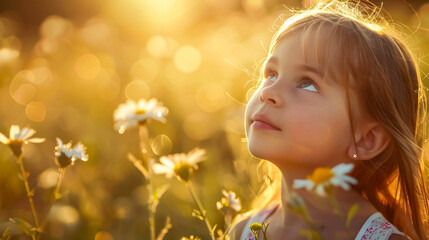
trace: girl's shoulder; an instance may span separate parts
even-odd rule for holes
[[[249,212],[243,213],[236,216],[227,233],[228,237],[229,237],[228,240],[239,240],[244,229],[247,223],[252,217],[256,212],[257,211],[251,211]]]
[[[238,215],[234,221],[230,230],[228,233],[230,240],[242,240],[240,239],[253,240],[253,234],[251,233],[249,228],[250,224],[257,222],[262,224],[277,208],[280,204],[279,202],[275,202],[261,209],[254,210]]]
[[[410,239],[405,234],[401,232],[392,224],[384,218],[380,212],[376,212],[369,217],[360,230],[358,234],[354,240],[378,240],[399,239]]]

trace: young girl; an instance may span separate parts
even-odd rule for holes
[[[344,223],[339,221],[332,208],[328,198],[318,196],[303,189],[292,189],[293,179],[305,179],[318,167],[331,168],[341,163],[354,163],[354,168],[351,174],[358,182],[350,192],[337,187],[334,193],[343,214],[355,204],[359,204],[359,210],[351,222],[349,230],[355,239],[429,239],[428,219],[429,201],[425,180],[423,156],[425,99],[416,59],[405,42],[380,15],[380,10],[368,3],[356,2],[330,1],[295,15],[286,20],[274,37],[263,70],[263,77],[257,90],[247,105],[245,123],[249,150],[253,156],[269,161],[274,166],[280,177],[269,176],[276,180],[262,192],[254,202],[257,210],[246,215],[236,222],[229,234],[230,239],[254,239],[248,227],[253,222],[269,222],[267,238],[271,240],[282,239],[305,239],[299,232],[309,229],[303,219],[286,207],[285,202],[293,190],[302,197],[315,224],[321,226],[320,235],[325,239],[346,239],[344,232]]]

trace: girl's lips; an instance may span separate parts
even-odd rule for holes
[[[259,129],[276,130],[278,130],[276,131],[281,130],[273,126],[266,122],[258,120],[257,120],[253,121],[253,122],[252,126]]]
[[[281,131],[281,129],[275,126],[276,125],[272,123],[269,118],[264,115],[265,114],[257,113],[252,119],[252,126],[259,129],[263,129],[272,130]]]

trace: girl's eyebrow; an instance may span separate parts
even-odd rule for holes
[[[277,65],[278,63],[278,58],[275,56],[271,56],[266,63],[266,65]]]
[[[297,66],[296,69],[303,71],[308,71],[314,73],[316,76],[322,80],[324,79],[324,74],[323,74],[316,68],[309,65],[301,64]],[[278,65],[278,57],[275,56],[271,56],[266,63],[266,66],[273,65],[275,66]]]
[[[297,66],[297,69],[299,69],[303,71],[307,71],[311,72],[315,74],[322,80],[324,79],[324,76],[318,69],[311,66],[302,64],[302,65]]]

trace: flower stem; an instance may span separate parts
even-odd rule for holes
[[[29,199],[30,206],[32,211],[33,218],[34,218],[35,227],[38,231],[39,227],[39,223],[38,218],[34,204],[32,196],[33,196],[33,193],[31,193],[27,179],[26,173],[25,170],[22,159],[22,153],[18,158],[18,163],[20,166],[20,168],[24,183],[28,199]],[[33,234],[31,238],[36,239],[37,232],[34,236]]]
[[[348,236],[348,238],[353,240],[354,238],[351,233],[349,228],[347,225],[345,220],[344,220],[340,210],[339,204],[335,197],[333,193],[333,190],[329,190],[328,193],[328,197],[331,204],[334,210],[335,215],[337,215],[339,221],[343,224]]]
[[[319,230],[320,230],[313,222],[310,216],[306,207],[304,205],[301,213],[300,214],[303,218],[306,224],[310,227],[311,231],[311,233],[313,237],[312,239],[317,240],[321,240],[322,238],[320,235]]]
[[[144,167],[146,167],[148,173],[146,178],[147,184],[148,196],[149,194],[148,207],[149,217],[148,219],[149,223],[151,240],[155,240],[156,236],[155,235],[155,215],[153,207],[153,193],[152,172],[152,162],[150,159],[151,156],[149,148],[148,149],[149,136],[147,128],[145,124],[140,124],[139,127],[140,145],[142,156],[144,163]]]
[[[191,182],[187,182],[187,186],[194,201],[198,207],[200,212],[201,212],[203,218],[209,231],[211,239],[214,240],[215,240],[215,235],[214,237],[213,229],[210,224],[208,219],[206,216],[206,212],[202,205],[200,200],[194,190]]]
[[[152,175],[151,166],[150,167],[148,170],[148,182],[147,186],[149,198],[148,204],[149,218],[150,229],[151,237],[152,240],[155,240],[155,213],[153,207],[153,186],[151,178]],[[149,165],[152,165],[150,160],[148,161]]]
[[[63,177],[65,173],[66,168],[59,168],[58,170],[58,174],[56,188],[54,194],[55,199],[57,199],[57,198],[60,194],[59,192],[61,184],[62,184]]]

